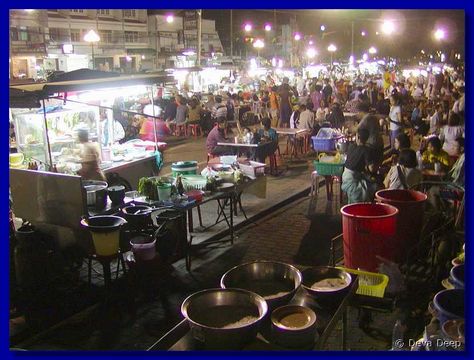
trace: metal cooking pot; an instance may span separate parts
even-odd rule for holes
[[[105,208],[107,201],[107,189],[108,185],[107,182],[101,181],[90,180],[86,180],[82,182],[83,186],[86,191],[87,195],[87,206],[95,206],[96,209],[101,210]]]
[[[193,294],[185,299],[181,307],[181,311],[183,315],[187,320],[190,326],[193,337],[204,345],[206,349],[235,350],[240,349],[247,343],[252,341],[256,336],[261,322],[267,313],[268,309],[266,301],[260,296],[256,294],[245,290],[237,289],[208,289]]]
[[[151,222],[151,213],[153,212],[153,208],[145,205],[133,205],[131,206],[127,206],[122,209],[122,213],[124,214],[125,219],[129,222],[130,226],[139,230],[147,227]]]
[[[269,309],[272,310],[288,303],[294,296],[301,284],[302,278],[301,272],[295,267],[291,265],[279,262],[258,260],[254,262],[246,263],[235,267],[226,272],[221,279],[221,288],[239,288],[254,292],[266,299]]]

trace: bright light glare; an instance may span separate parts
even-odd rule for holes
[[[437,29],[434,34],[436,40],[440,40],[444,39],[446,35],[444,30],[440,29]]]
[[[368,56],[367,53],[364,53],[362,57],[363,60],[366,61],[368,60]]]
[[[250,32],[252,29],[252,25],[248,23],[244,25],[244,29],[246,32]]]
[[[297,32],[294,36],[294,40],[297,41],[301,40],[301,35],[298,33]]]
[[[267,31],[271,31],[272,29],[272,28],[271,24],[266,24],[264,28],[266,32]]]
[[[366,36],[366,32],[364,31],[362,31],[361,34],[361,36]]]
[[[278,67],[281,68],[283,67],[283,61],[284,60],[280,59],[278,61]]]
[[[171,15],[167,15],[166,18],[166,22],[169,23],[173,23],[174,21],[174,16],[170,14]]]
[[[349,63],[352,64],[354,63],[354,57],[352,54],[349,58]]]
[[[321,31],[325,31],[326,28],[325,25],[321,25],[320,29]]]
[[[381,29],[383,33],[387,35],[391,35],[395,30],[395,26],[393,22],[394,21],[389,20],[385,20],[382,25],[382,29]]]
[[[327,49],[329,52],[333,52],[337,51],[337,48],[334,44],[330,44]]]
[[[372,46],[373,47],[370,47],[368,51],[369,51],[370,54],[375,54],[377,53],[377,49],[376,48]]]
[[[272,58],[272,66],[275,67],[276,67],[277,63],[277,59],[276,58]]]
[[[309,42],[309,45],[313,45],[314,43],[311,39]]]
[[[84,41],[89,42],[96,42],[100,41],[100,37],[99,36],[94,30],[90,30],[90,31],[86,33],[84,37]]]
[[[253,43],[253,46],[256,48],[263,48],[265,45],[263,41],[264,40],[258,39]]]
[[[313,48],[308,48],[306,52],[307,57],[309,58],[313,58],[317,55],[317,51]]]

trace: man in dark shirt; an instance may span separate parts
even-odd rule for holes
[[[333,92],[333,90],[329,82],[329,80],[327,77],[324,81],[324,87],[322,91],[324,104],[325,104],[325,107],[329,107],[330,100]]]
[[[345,164],[345,169],[342,176],[342,190],[347,194],[348,200],[348,204],[360,202],[368,202],[372,201],[376,190],[376,185],[375,181],[371,179],[376,169],[373,151],[370,147],[366,146],[366,143],[369,137],[369,130],[361,128],[357,130],[356,144],[349,147]]]
[[[226,155],[234,155],[234,151],[229,147],[217,144],[220,142],[228,142],[224,135],[227,124],[225,117],[219,117],[217,123],[217,124],[209,133],[206,140],[206,148],[208,153],[215,156]]]

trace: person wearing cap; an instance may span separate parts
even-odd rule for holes
[[[97,143],[89,141],[89,131],[86,129],[79,129],[77,132],[77,136],[78,140],[81,145],[80,160],[81,165],[81,169],[77,173],[85,180],[91,180],[106,181],[105,175],[101,170],[99,166],[101,162],[101,158],[99,146]]]

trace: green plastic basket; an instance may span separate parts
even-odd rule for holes
[[[342,176],[342,175],[344,168],[344,163],[330,163],[322,162],[315,160],[313,162],[314,168],[317,172],[319,175],[326,176]]]

